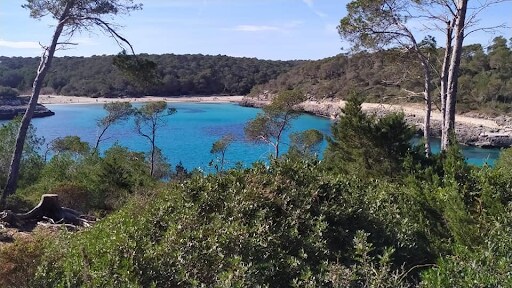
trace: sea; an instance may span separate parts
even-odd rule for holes
[[[231,167],[240,164],[246,167],[257,161],[268,161],[269,157],[273,152],[273,148],[269,145],[263,144],[255,144],[246,140],[244,136],[244,125],[258,114],[261,110],[257,108],[244,107],[231,103],[169,103],[169,107],[176,107],[177,113],[165,117],[162,126],[158,128],[156,143],[172,166],[181,162],[184,167],[190,170],[197,168],[205,172],[212,172],[214,168],[208,164],[216,157],[210,153],[213,143],[225,135],[230,134],[234,136],[234,141],[229,147],[225,156],[226,166]],[[36,129],[37,135],[43,137],[48,142],[59,137],[74,135],[94,145],[98,135],[97,121],[107,114],[101,104],[54,104],[46,106],[56,113],[50,117],[33,119],[32,123]],[[134,151],[146,152],[150,150],[150,143],[135,132],[133,118],[113,126],[106,132],[105,141],[101,142],[99,149],[103,151],[117,143]],[[289,148],[289,134],[295,132],[311,129],[317,129],[326,135],[330,135],[331,120],[307,114],[303,114],[292,123],[290,130],[285,133],[281,145],[283,153]],[[475,165],[493,165],[500,153],[500,149],[486,149],[463,146],[463,152],[468,163]],[[438,140],[433,140],[432,147],[434,153],[440,152],[440,144]],[[328,145],[324,140],[321,151]]]

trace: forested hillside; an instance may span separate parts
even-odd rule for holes
[[[168,96],[191,95],[208,95],[217,94],[246,95],[254,85],[265,83],[304,61],[281,61],[259,60],[255,58],[239,58],[226,56],[184,55],[164,54],[166,55],[141,55],[141,57],[156,62],[161,83],[147,91],[141,91],[129,82],[113,64],[113,56],[69,57],[55,58],[50,73],[46,78],[43,93],[49,94],[53,93],[65,95],[100,97],[134,96],[146,94]],[[0,86],[15,88],[22,92],[26,92],[30,90],[40,58],[0,57]]]
[[[412,55],[408,55],[400,50],[389,50],[376,53],[361,52],[353,55],[341,55],[317,61],[309,62],[296,67],[265,84],[254,87],[250,95],[255,96],[267,92],[272,94],[282,90],[297,88],[307,92],[312,98],[320,99],[327,98],[343,98],[355,89],[364,91],[369,96],[368,101],[384,102],[423,101],[421,93],[423,88],[420,63]],[[464,111],[485,108],[499,109],[503,111],[511,111],[509,106],[512,102],[512,46],[504,37],[496,37],[490,47],[485,47],[479,44],[475,44],[464,47],[461,63],[461,70],[459,82],[458,110]],[[433,52],[432,58],[438,60],[433,83],[435,88],[434,95],[438,94],[439,72],[444,50],[439,49]]]

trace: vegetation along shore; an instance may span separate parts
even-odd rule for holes
[[[41,50],[41,58],[0,56],[0,108],[22,115],[0,125],[0,287],[34,288],[59,287],[377,287],[381,288],[512,287],[512,148],[494,151],[492,165],[470,165],[459,143],[489,147],[509,147],[512,143],[512,49],[509,22],[492,22],[488,19],[510,21],[511,1],[501,0],[478,1],[458,0],[413,1],[403,0],[350,0],[345,8],[334,0],[230,1],[145,1],[144,6],[136,0],[26,0],[1,2],[3,23],[17,26],[1,35],[0,51],[14,51],[10,56],[18,56],[23,49]],[[298,59],[296,52],[314,52],[330,44],[316,37],[334,35],[336,52],[320,56],[308,53],[307,60],[262,60],[244,57],[163,54],[182,46],[196,53],[250,55],[266,47],[270,59]],[[38,102],[61,110],[65,118],[48,118],[56,128],[66,121],[73,127],[47,142],[36,133],[49,122],[32,120],[41,108]],[[181,162],[170,164],[167,153],[178,154],[177,161],[203,151],[209,157],[208,174],[197,165],[188,170]],[[232,153],[248,154],[238,148],[241,143],[264,150],[250,165],[229,163]],[[86,57],[69,56],[68,52],[84,55],[82,47],[105,49],[104,40],[114,40],[118,54]],[[204,105],[200,110],[180,102],[231,102],[262,108],[258,110],[226,105]],[[230,122],[204,112],[214,106],[219,114],[230,117],[237,113],[244,121]],[[91,119],[76,111],[86,107],[56,105],[92,104]],[[322,126],[292,126],[303,119],[322,122]],[[302,111],[336,119],[333,123],[307,115],[299,115]],[[92,137],[68,135],[67,131],[84,131]],[[440,135],[439,153],[430,139]],[[167,150],[174,142],[183,146],[183,150]],[[340,36],[347,52],[339,55]],[[33,37],[47,32],[48,42]],[[340,19],[334,32],[330,26],[332,19]],[[129,146],[136,136],[141,146]],[[31,95],[24,103],[18,95]],[[21,108],[15,112],[4,103]],[[118,18],[130,14],[130,22]],[[192,138],[203,141],[193,147]],[[35,21],[45,28],[32,26]]]

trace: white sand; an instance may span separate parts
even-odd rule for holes
[[[97,103],[124,102],[140,103],[156,101],[164,101],[172,103],[183,102],[212,103],[237,103],[241,101],[244,96],[197,96],[175,97],[165,97],[147,96],[139,98],[96,98],[72,96],[44,95],[40,95],[38,103],[43,104],[92,104]],[[402,111],[407,114],[417,115],[423,117],[425,112],[420,104],[412,104],[408,103],[401,105],[371,103],[363,103],[362,110],[372,110],[376,109],[398,111]],[[493,120],[457,115],[456,121],[459,123],[469,124],[475,126],[479,126],[496,129],[502,127]],[[313,101],[307,101],[305,104],[309,106],[316,106],[331,105],[334,107],[343,107],[346,101],[324,101],[319,102]],[[432,120],[441,120],[441,113],[438,111],[432,111]]]
[[[43,104],[91,104],[100,103],[123,102],[139,103],[159,101],[174,102],[174,103],[181,102],[215,103],[239,103],[244,96],[197,96],[175,97],[164,97],[148,96],[137,98],[106,98],[102,97],[96,98],[72,96],[48,95],[40,95],[38,103]]]

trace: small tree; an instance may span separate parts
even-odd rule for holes
[[[263,113],[258,114],[256,118],[247,123],[244,130],[247,138],[252,141],[258,143],[265,143],[274,147],[274,156],[278,159],[280,150],[280,144],[283,132],[290,128],[291,122],[299,116],[299,114],[294,108],[294,106],[304,101],[306,96],[299,90],[288,90],[279,93],[272,101],[271,103],[263,108]]]
[[[432,105],[431,96],[431,81],[432,77],[431,72],[432,69],[431,58],[428,51],[435,51],[435,41],[431,38],[427,38],[423,41],[419,42],[413,34],[410,27],[407,26],[407,20],[415,18],[409,11],[413,9],[414,1],[394,1],[380,0],[376,1],[360,0],[354,0],[347,5],[348,15],[341,20],[338,29],[339,33],[343,38],[351,41],[354,45],[356,49],[364,48],[369,49],[380,49],[391,45],[395,45],[406,50],[414,55],[421,65],[423,69],[423,91],[425,107],[424,127],[425,151],[427,157],[431,154],[430,139],[430,121]]]
[[[210,153],[214,155],[218,155],[217,163],[215,165],[216,172],[223,171],[225,162],[225,154],[228,148],[232,143],[234,140],[234,136],[229,134],[224,136],[220,139],[213,143],[211,148]],[[212,160],[209,164],[213,165],[214,160]]]
[[[172,168],[169,162],[169,161],[158,147],[156,147],[155,150],[153,158],[153,174],[152,176],[156,179],[169,179],[172,173]]]
[[[104,108],[108,114],[97,122],[97,125],[100,130],[94,149],[97,153],[100,142],[104,140],[103,137],[107,130],[113,125],[119,122],[128,119],[132,115],[134,111],[131,103],[127,102],[113,102],[104,104]]]
[[[324,139],[324,135],[319,131],[315,129],[311,129],[305,131],[293,133],[290,136],[291,142],[291,146],[290,151],[296,151],[299,155],[308,156],[317,156],[320,151],[320,145]]]
[[[410,141],[414,135],[414,130],[407,125],[402,114],[389,114],[380,119],[364,113],[361,108],[362,101],[356,96],[351,96],[342,110],[343,114],[337,123],[332,126],[332,137],[328,138],[328,146],[324,154],[324,165],[330,170],[343,173],[353,173],[363,178],[371,176],[398,176],[404,160],[411,151]]]
[[[52,17],[56,22],[55,29],[49,46],[43,46],[44,49],[33,85],[32,92],[28,107],[22,119],[15,144],[6,184],[0,200],[0,207],[4,207],[6,197],[14,193],[16,190],[22,156],[23,149],[29,126],[37,104],[40,92],[44,82],[45,77],[49,70],[56,50],[63,45],[70,44],[68,41],[73,37],[75,33],[83,31],[89,31],[94,28],[98,28],[114,38],[119,44],[124,43],[131,47],[130,43],[126,39],[119,35],[115,29],[115,25],[108,22],[114,15],[125,14],[141,8],[142,4],[134,4],[134,0],[104,0],[100,1],[94,0],[27,0],[23,7],[29,10],[31,18],[40,19],[48,15]],[[68,40],[63,42],[59,40],[63,35]]]
[[[157,150],[156,139],[158,129],[165,125],[164,120],[163,122],[164,117],[175,114],[177,109],[168,107],[168,104],[164,101],[159,101],[157,102],[151,102],[144,105],[140,108],[135,110],[135,125],[137,133],[147,139],[151,146],[150,155],[150,175],[154,176],[155,163]]]
[[[52,150],[56,153],[69,153],[79,155],[85,155],[90,151],[90,147],[88,143],[81,141],[80,137],[76,136],[65,136],[67,137],[58,138],[53,141],[50,146]]]

